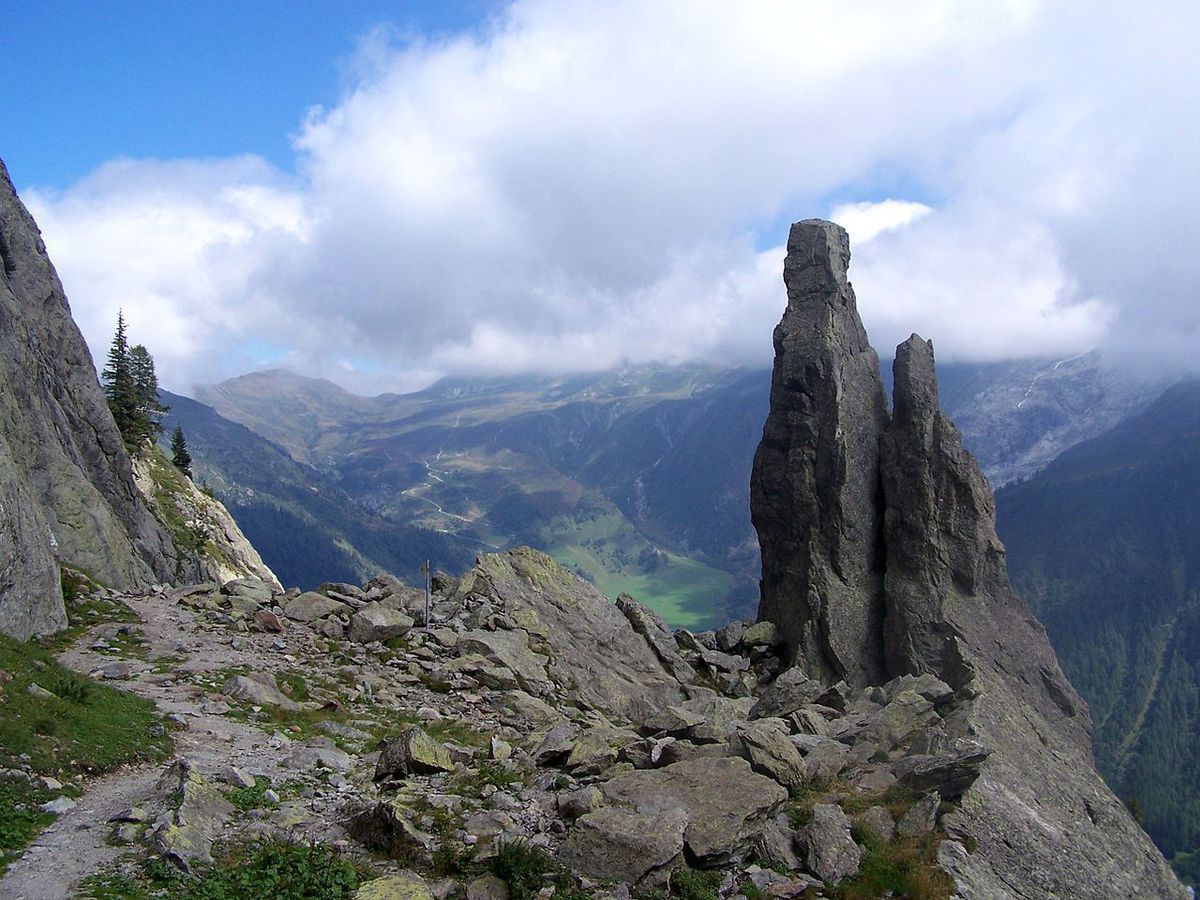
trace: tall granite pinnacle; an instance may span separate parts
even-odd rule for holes
[[[1184,897],[1184,892],[1164,860],[1097,774],[1091,754],[1091,720],[1086,706],[1063,675],[1043,628],[1009,584],[1002,545],[996,535],[994,498],[985,477],[939,405],[932,343],[913,334],[895,354],[893,412],[887,413],[876,355],[867,341],[846,273],[850,254],[846,232],[832,223],[809,219],[792,225],[784,273],[789,305],[776,331],[771,406],[752,474],[751,511],[762,549],[761,618],[777,625],[801,669],[827,682],[843,679],[859,688],[905,674],[937,676],[970,701],[967,712],[942,738],[982,742],[990,753],[978,779],[945,825],[961,849],[938,857],[964,898],[1113,897]]]
[[[770,411],[755,459],[751,487],[751,511],[762,549],[762,618],[773,621],[814,674],[860,686],[885,680],[882,647],[877,639],[883,621],[883,564],[880,463],[880,436],[888,420],[877,355],[868,342],[847,275],[850,254],[848,235],[839,226],[814,219],[793,224],[783,271],[789,306],[774,333],[775,358]]]

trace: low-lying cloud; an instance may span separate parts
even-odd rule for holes
[[[868,328],[882,351],[914,330],[934,339],[942,358],[983,359],[1075,353],[1099,345],[1165,362],[1190,360],[1200,324],[1194,292],[1200,279],[1198,187],[1192,170],[1200,149],[1193,113],[1200,95],[1196,13],[1182,4],[1082,5],[1028,2],[893,4],[555,2],[516,2],[478,33],[439,43],[398,42],[385,29],[365,38],[354,86],[334,108],[313,110],[297,132],[294,172],[281,172],[259,159],[110,162],[65,192],[25,191],[94,353],[102,357],[121,306],[135,339],[151,347],[166,385],[180,389],[262,366],[286,365],[360,389],[405,389],[445,372],[567,371],[657,360],[765,364],[785,298],[779,278],[787,221],[817,215],[841,218],[855,242],[852,273]]]

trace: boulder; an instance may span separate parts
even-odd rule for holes
[[[813,680],[798,666],[793,666],[780,674],[773,682],[760,692],[759,698],[750,711],[751,718],[770,717],[785,717],[812,703],[826,691],[820,683]]]
[[[301,706],[281,692],[272,673],[251,673],[246,675],[237,675],[230,678],[223,686],[222,691],[228,695],[253,705],[262,706],[272,706],[291,711],[299,710]]]
[[[689,852],[701,865],[717,865],[745,855],[762,826],[787,798],[787,792],[774,781],[751,771],[749,763],[740,758],[724,757],[713,759],[695,759],[677,763],[658,769],[640,770],[619,776],[601,785],[601,790],[608,804],[632,808],[645,815],[666,815],[675,810],[682,810],[686,817],[684,840]]]
[[[284,607],[284,614],[287,618],[304,623],[310,623],[332,614],[344,614],[349,612],[350,608],[345,604],[327,597],[322,594],[310,591],[302,593]]]
[[[976,742],[965,739],[958,739],[952,743],[949,752],[935,756],[920,754],[904,757],[895,764],[892,770],[901,785],[917,792],[935,791],[943,798],[950,799],[960,796],[972,785],[979,776],[982,765],[989,755],[989,750]]]
[[[840,807],[834,804],[817,804],[813,807],[811,821],[798,833],[798,843],[802,850],[806,866],[824,882],[832,884],[857,874],[861,865],[862,851],[852,838],[850,821]]]
[[[537,690],[550,684],[550,678],[546,671],[546,658],[532,651],[529,645],[529,634],[523,630],[501,631],[471,630],[461,635],[454,651],[460,655],[477,654],[510,671],[524,690]]]
[[[361,883],[354,895],[354,900],[436,900],[425,880],[418,874],[407,871],[399,874],[374,879]]]
[[[559,850],[559,860],[575,871],[592,878],[611,879],[644,889],[665,886],[669,868],[682,854],[689,817],[682,809],[673,808],[657,809],[652,812],[626,808],[604,807],[580,817]]]
[[[737,732],[731,739],[731,745],[736,753],[749,761],[753,770],[774,780],[786,788],[799,787],[807,778],[805,763],[796,747],[780,732],[759,726],[749,725]]]
[[[168,768],[158,782],[158,791],[165,796],[167,808],[152,827],[152,843],[167,860],[186,872],[190,872],[193,864],[207,865],[213,863],[212,850],[213,843],[233,814],[235,808],[217,789],[195,771],[192,763],[186,759],[179,759]]]
[[[454,771],[455,766],[445,746],[434,740],[415,724],[404,729],[399,736],[385,741],[380,749],[374,776],[376,781],[406,776],[410,774],[423,774]]]
[[[368,603],[352,615],[348,635],[350,641],[357,643],[367,643],[373,641],[384,641],[406,634],[414,624],[414,619],[404,614],[377,603]]]

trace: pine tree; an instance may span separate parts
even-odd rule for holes
[[[192,460],[182,428],[177,425],[173,433],[171,442],[172,460],[173,464],[188,476],[192,478],[191,466]]]
[[[102,373],[104,392],[115,422],[130,453],[136,452],[145,440],[147,432],[141,413],[137,387],[133,374],[130,352],[127,341],[123,312],[119,312],[117,327],[110,349],[106,366]]]
[[[170,408],[158,402],[158,383],[153,359],[145,347],[139,344],[129,350],[131,374],[133,378],[138,399],[139,413],[148,439],[155,439],[163,432],[162,417]]]

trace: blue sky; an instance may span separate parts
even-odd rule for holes
[[[860,309],[881,355],[914,330],[934,340],[941,359],[980,360],[1071,355],[1094,347],[1154,367],[1194,368],[1200,323],[1196,158],[1200,158],[1200,12],[1179,0],[1094,5],[1043,0],[866,0],[853,4],[776,0],[734,5],[722,0],[461,0],[457,3],[172,2],[32,3],[9,10],[0,37],[0,154],[39,224],[89,346],[103,354],[119,309],[157,360],[163,385],[175,390],[278,364],[362,390],[414,389],[441,375],[593,370],[620,364],[696,361],[765,365],[784,302],[779,270],[789,221],[830,216],[849,229]]]
[[[19,188],[30,186],[66,188],[105,161],[121,157],[190,158],[259,154],[286,171],[294,162],[290,141],[309,106],[335,104],[353,75],[346,70],[361,39],[379,25],[428,40],[484,26],[494,4],[484,0],[388,2],[290,0],[206,0],[202,2],[107,0],[48,0],[16,6],[6,12],[0,35],[0,66],[6,97],[0,122],[0,150]]]

